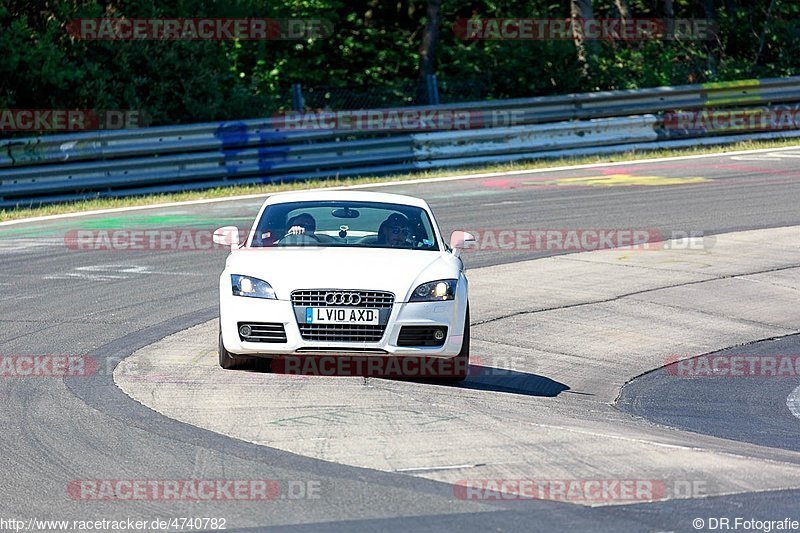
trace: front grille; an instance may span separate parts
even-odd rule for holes
[[[306,340],[318,341],[345,342],[379,342],[383,336],[386,325],[343,324],[298,324],[302,338]]]
[[[283,323],[261,323],[241,322],[237,324],[237,329],[245,325],[251,327],[251,335],[244,337],[239,332],[240,340],[250,342],[279,343],[287,343],[287,337]]]
[[[341,305],[330,305],[325,302],[325,295],[331,292],[335,292],[358,293],[361,297],[361,302],[354,307],[363,308],[392,308],[394,301],[394,294],[389,292],[377,291],[330,289],[315,290],[299,290],[291,292],[292,305],[299,307],[341,307]]]
[[[440,346],[444,345],[448,328],[445,326],[403,326],[400,331],[397,343],[398,346],[414,346],[421,347]],[[442,331],[444,335],[438,341],[434,336],[436,331]]]

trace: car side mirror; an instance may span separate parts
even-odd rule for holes
[[[233,250],[239,247],[239,231],[237,227],[233,226],[225,226],[214,231],[213,238],[213,243],[228,246]]]
[[[450,239],[450,246],[453,250],[453,254],[458,257],[463,249],[466,249],[476,242],[474,235],[461,230],[452,232]]]

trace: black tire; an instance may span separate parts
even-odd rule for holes
[[[223,342],[221,330],[220,330],[219,335],[218,350],[219,360],[219,364],[222,368],[227,370],[238,369],[253,365],[255,358],[247,356],[232,354],[225,349]]]
[[[447,376],[442,380],[451,383],[456,383],[464,381],[468,377],[469,373],[470,341],[470,313],[468,304],[466,311],[462,346],[459,354],[452,358],[454,371],[453,376]]]

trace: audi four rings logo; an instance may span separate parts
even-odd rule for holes
[[[362,298],[360,294],[353,292],[330,292],[325,295],[325,302],[329,305],[350,305],[355,306],[361,303]]]

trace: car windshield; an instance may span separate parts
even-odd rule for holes
[[[287,247],[308,246],[382,248],[399,248],[423,250],[440,250],[430,218],[425,210],[414,206],[387,203],[343,201],[305,201],[273,204],[265,209],[256,227],[250,247]]]

